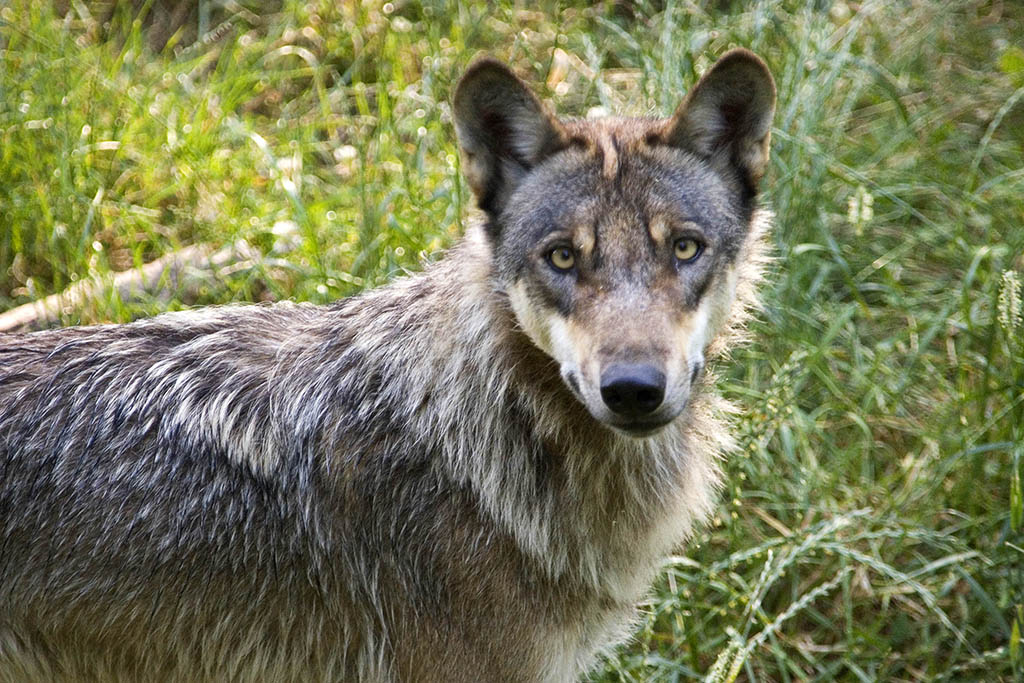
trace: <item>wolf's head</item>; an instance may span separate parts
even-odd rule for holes
[[[557,120],[507,67],[489,58],[475,63],[462,78],[454,97],[456,127],[469,183],[488,217],[487,231],[494,254],[496,276],[527,336],[560,364],[562,378],[597,420],[629,435],[649,436],[682,413],[703,367],[707,347],[726,322],[736,294],[737,261],[750,234],[758,182],[766,167],[775,96],[774,82],[765,64],[749,50],[733,50],[722,57],[700,80],[669,119]]]

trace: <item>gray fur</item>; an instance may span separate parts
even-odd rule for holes
[[[700,348],[714,354],[736,335],[759,278],[766,218],[710,161],[659,140],[671,122],[557,123],[533,98],[547,141],[528,162],[514,146],[518,174],[488,180],[507,149],[490,141],[474,190],[498,192],[503,199],[442,261],[384,288],[325,307],[288,304],[200,309],[137,322],[0,337],[0,681],[567,681],[587,671],[601,651],[623,640],[659,563],[711,510],[719,477],[716,460],[730,443],[719,417],[726,408],[687,358],[678,418],[646,438],[631,437],[595,415],[586,401],[587,377],[572,375],[531,331],[536,319],[568,322],[601,342],[578,351],[595,364],[627,354],[672,352],[672,342],[635,331],[682,328],[713,299],[727,319]],[[555,292],[536,271],[537,212],[561,206],[578,218],[596,211],[607,218],[581,237],[596,239],[588,276],[615,293],[586,300],[570,284]],[[708,231],[710,261],[668,286],[658,257],[658,232],[636,217],[645,211],[685,213]],[[618,332],[605,326],[628,290],[653,302]],[[472,105],[458,112],[465,153],[488,134]],[[523,101],[519,82],[509,73],[483,80]],[[471,70],[462,88],[479,86],[481,69],[504,69],[489,63]],[[512,291],[529,293],[513,306]]]

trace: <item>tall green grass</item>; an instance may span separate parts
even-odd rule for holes
[[[184,23],[156,35],[168,12],[164,3],[72,3],[63,15],[48,4],[15,0],[0,7],[0,310],[54,293],[83,278],[106,278],[189,244],[248,242],[258,255],[217,272],[188,295],[123,301],[111,290],[64,314],[64,323],[126,320],[187,304],[291,298],[324,302],[381,283],[451,244],[473,212],[460,174],[448,107],[451,85],[474,54],[484,49],[509,61],[561,112],[584,116],[593,106],[624,114],[667,113],[717,55],[732,45],[746,45],[766,57],[779,83],[779,105],[765,201],[776,211],[776,261],[751,343],[719,368],[724,392],[740,407],[736,428],[743,448],[725,463],[729,484],[712,525],[666,565],[635,642],[610,656],[594,680],[1024,680],[1019,632],[1024,626],[1024,543],[1021,478],[1024,461],[1024,328],[1021,321],[1024,238],[1024,11],[1013,3],[767,1],[755,3],[654,2],[527,6],[500,0],[485,5],[434,2],[236,4],[199,1]]]

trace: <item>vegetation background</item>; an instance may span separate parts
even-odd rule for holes
[[[459,170],[448,104],[454,80],[482,49],[507,60],[561,113],[667,114],[717,55],[738,44],[763,54],[779,81],[779,104],[765,201],[776,210],[775,265],[751,344],[719,367],[723,391],[735,402],[742,450],[727,461],[728,487],[711,527],[667,564],[634,642],[609,658],[592,680],[1023,680],[1024,576],[1021,476],[1024,465],[1024,329],[1021,318],[1024,259],[1024,6],[1009,2],[766,0],[752,3],[667,0],[564,5],[503,0],[464,4],[425,0],[380,3],[217,0],[121,2],[0,0],[0,311],[87,283],[84,295],[58,308],[61,324],[124,321],[190,305],[289,298],[322,302],[360,292],[436,256],[459,235],[474,210]],[[230,246],[211,267],[204,259],[145,293],[114,286],[112,277],[192,245]]]

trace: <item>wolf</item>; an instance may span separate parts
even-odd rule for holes
[[[755,298],[769,217],[758,201],[758,184],[766,168],[776,89],[768,67],[752,52],[737,48],[718,59],[668,118],[558,120],[507,66],[487,57],[470,66],[454,92],[453,113],[465,174],[483,217],[443,259],[389,285],[327,306],[291,304],[214,307],[166,314],[129,324],[71,328],[0,337],[0,681],[165,681],[558,682],[575,680],[628,634],[660,563],[713,509],[720,478],[718,459],[730,443],[707,363],[733,343]]]

